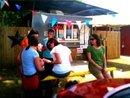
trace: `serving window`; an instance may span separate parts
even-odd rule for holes
[[[76,23],[72,23],[72,24],[69,28],[65,22],[62,23],[58,23],[57,25],[56,32],[56,37],[60,43],[64,43],[69,47],[80,47],[80,43],[81,44],[83,45],[85,40],[85,26],[82,26],[81,30],[79,30],[79,28],[77,24]]]
[[[78,40],[78,36],[79,30],[77,25],[76,24],[72,24],[72,26],[68,27],[67,25],[63,23],[59,23],[57,26],[57,31],[56,29],[57,33],[57,38],[61,38],[59,39],[63,40],[61,39],[66,40],[75,40],[73,39]]]

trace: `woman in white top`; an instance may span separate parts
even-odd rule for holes
[[[71,60],[72,62],[71,52],[69,48],[59,43],[58,42],[56,39],[52,38],[50,40],[49,38],[47,45],[48,49],[52,50],[51,51],[50,53],[52,54],[53,59],[52,64],[53,62],[54,66],[52,70],[53,74],[54,75],[58,77],[66,77],[68,74],[69,76],[69,74],[71,70]]]

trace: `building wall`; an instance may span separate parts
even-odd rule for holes
[[[121,55],[123,55],[130,56],[130,26],[125,26],[121,28]]]
[[[79,16],[65,15],[60,15],[48,13],[39,12],[35,12],[35,15],[33,15],[32,22],[32,27],[36,29],[38,31],[39,31],[41,36],[39,37],[43,38],[46,37],[46,33],[49,27],[50,28],[55,28],[51,26],[52,19],[54,18],[58,21],[56,22],[62,22],[63,23],[64,21],[65,25],[67,20],[73,22],[71,23],[76,23],[76,21],[81,21],[83,23],[84,22],[85,24],[85,20],[88,19],[90,20],[92,18],[82,17],[84,16]],[[44,23],[43,20],[41,16],[42,15],[43,15],[47,17],[45,21]]]

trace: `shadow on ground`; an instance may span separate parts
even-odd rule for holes
[[[108,64],[108,67],[115,67],[120,70],[125,71],[130,71],[130,65],[126,64],[117,63],[113,62],[115,63],[111,62],[108,62],[107,66]]]
[[[0,70],[0,98],[21,98],[22,93],[21,95],[22,92],[21,87],[21,82],[17,74],[13,71],[8,70],[4,69],[2,70]]]

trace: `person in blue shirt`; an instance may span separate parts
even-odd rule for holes
[[[47,47],[47,43],[50,38],[54,38],[55,34],[55,31],[53,29],[49,29],[48,31],[47,38],[44,38],[41,43],[43,46],[43,54],[42,55],[44,58],[52,60],[52,55],[51,57],[50,51]]]
[[[54,38],[55,36],[55,30],[53,29],[48,29],[47,37],[43,39],[42,38],[41,44],[43,45],[42,52],[42,57],[48,60],[53,61],[52,54],[51,56],[50,51],[47,47],[47,43],[50,38]],[[49,62],[45,62],[44,67],[45,65],[45,70],[41,73],[42,75],[41,74],[42,77],[40,78],[44,78],[48,75],[53,73],[52,72],[53,64],[52,64]]]
[[[38,42],[39,44],[38,39],[39,33],[36,31],[32,29],[28,35],[27,37],[28,39],[28,46],[23,49],[20,54],[21,67],[21,71],[22,87],[25,94],[25,98],[41,98],[42,96],[42,94],[40,88],[40,82],[38,73],[43,71],[44,69],[44,59],[42,59],[40,58],[38,52],[37,53],[38,46]]]

